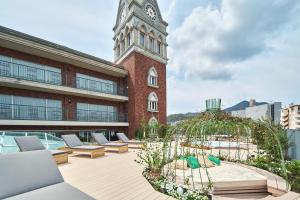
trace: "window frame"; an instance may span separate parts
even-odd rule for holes
[[[139,38],[140,39],[139,44],[144,47],[145,47],[145,38],[146,34],[144,32],[140,31]]]

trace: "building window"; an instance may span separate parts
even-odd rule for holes
[[[156,86],[158,85],[157,83],[157,79],[158,77],[157,72],[153,66],[152,69],[151,67],[148,73],[148,85],[152,86]]]
[[[154,117],[151,117],[149,121],[149,125],[154,125],[158,124],[158,120]]]
[[[161,54],[161,42],[158,41],[157,46],[157,52],[160,56]]]
[[[3,76],[16,78],[24,80],[28,80],[38,82],[46,83],[56,85],[61,85],[62,81],[61,80],[61,69],[59,68],[49,66],[30,62],[1,55],[0,56],[0,76]]]
[[[158,111],[158,98],[155,92],[152,92],[148,97],[148,111],[153,112]]]
[[[0,119],[17,120],[42,120],[57,121],[62,120],[62,101],[58,100],[47,99],[43,99],[27,97],[16,96],[6,95],[0,94]]]
[[[125,39],[123,39],[121,43],[122,53],[125,51]]]
[[[127,46],[130,47],[131,45],[131,35],[132,34],[128,33],[127,38]]]
[[[142,32],[140,32],[140,44],[141,46],[145,46],[145,34]]]
[[[76,75],[76,87],[80,89],[82,89],[99,92],[109,94],[117,94],[117,83],[113,81],[109,80],[102,79],[86,75],[78,73]]]
[[[154,39],[151,37],[149,37],[150,46],[149,47],[151,51],[154,51]]]
[[[113,106],[101,105],[92,104],[82,103],[77,103],[77,120],[80,121],[99,122],[118,122],[119,120],[117,109],[117,108]]]
[[[117,56],[120,56],[120,45],[118,45],[117,48]]]

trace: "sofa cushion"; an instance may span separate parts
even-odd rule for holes
[[[95,199],[91,197],[77,189],[66,183],[60,183],[58,184],[57,184],[46,187],[29,192],[5,199],[3,200],[95,200]]]
[[[51,185],[63,182],[63,178],[50,152],[46,150],[40,150],[36,151],[31,151],[18,153],[6,154],[0,154],[0,199],[6,198],[31,191]]]
[[[51,150],[51,152],[53,156],[58,155],[67,154],[67,152],[66,151],[58,150]]]
[[[15,140],[20,150],[20,151],[24,152],[25,151],[45,150],[46,149],[43,145],[42,143],[37,136],[23,136],[19,137],[14,137]]]
[[[91,146],[85,145],[87,146],[82,145],[84,146],[77,146],[71,149],[75,149],[76,151],[76,149],[81,150],[91,150],[104,149],[104,147],[100,146]]]

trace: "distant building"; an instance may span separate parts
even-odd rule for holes
[[[221,99],[210,99],[206,100],[206,111],[220,111],[221,109]]]
[[[247,108],[239,110],[231,111],[231,115],[234,116],[244,118],[250,118],[254,120],[264,119],[268,119],[272,121],[276,124],[279,124],[280,122],[281,113],[282,103],[280,102],[268,103],[261,105],[256,105],[256,101],[254,100],[250,100],[249,105]]]
[[[281,123],[284,128],[289,129],[295,130],[296,129],[300,129],[300,105],[290,105],[290,106],[281,110]]]

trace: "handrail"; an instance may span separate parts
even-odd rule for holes
[[[0,103],[0,112],[1,114],[0,119],[11,120],[34,120],[57,121],[76,121],[76,119],[70,120],[63,118],[63,109],[59,107],[31,106],[33,105],[8,104]],[[77,121],[98,122],[127,122],[128,120],[127,113],[123,113],[103,111],[77,109],[76,112]]]
[[[44,120],[57,121],[61,121],[62,119],[62,108],[56,107],[35,106],[30,105],[14,104],[8,104],[0,103],[0,111],[2,114],[0,117],[0,119],[19,120]]]
[[[61,73],[45,69],[41,69],[39,68],[17,63],[0,60],[0,74],[1,76],[12,77],[39,82],[46,83],[48,83],[56,85],[61,85],[62,83],[61,77]],[[50,80],[48,76],[53,74],[58,78],[58,80],[54,79]],[[30,70],[34,70],[37,74],[29,76]],[[38,72],[41,76],[41,78],[38,77]],[[10,68],[6,70],[3,67]]]
[[[102,81],[93,80],[80,77],[76,77],[76,81],[75,85],[67,85],[62,83],[62,73],[57,72],[45,69],[41,69],[39,68],[17,63],[6,61],[0,59],[0,76],[9,77],[37,82],[56,85],[73,88],[81,89],[109,94],[119,95],[124,96],[128,96],[128,93],[126,88],[118,85],[116,87],[114,84],[106,83]],[[80,80],[83,80],[89,83],[89,82],[93,82],[97,83],[101,85],[101,88],[98,87],[94,88],[89,85],[91,84],[87,84],[87,86],[81,86],[80,84]],[[104,85],[109,86],[113,88],[113,92],[106,89],[102,89],[102,85]],[[27,71],[33,70],[38,71],[36,74],[32,75]],[[53,75],[52,80],[48,76]],[[38,77],[38,74],[41,75],[41,78]],[[57,79],[53,78],[53,77],[57,77]]]
[[[105,111],[87,110],[81,109],[77,109],[77,120],[80,121],[92,121],[111,122],[127,122],[127,114],[125,113],[111,112]]]
[[[112,83],[105,83],[104,81],[98,80],[94,80],[86,78],[78,77],[76,77],[76,88],[99,92],[109,94],[115,94],[120,95],[127,96],[126,88],[125,90],[124,87],[118,86],[117,84],[115,85]],[[110,89],[107,89],[107,87],[110,87]],[[92,84],[93,82],[93,86]]]

